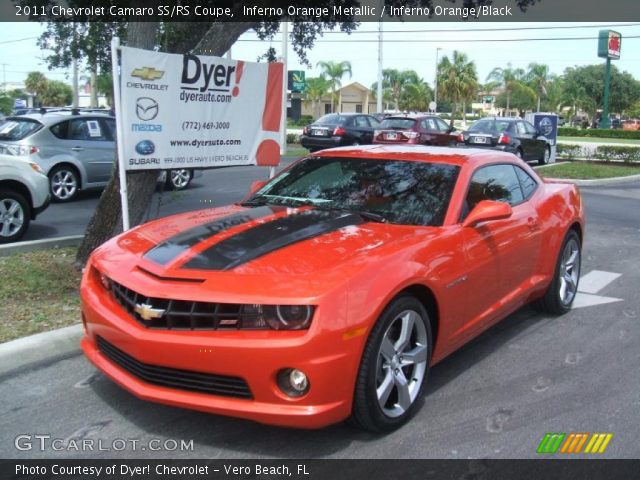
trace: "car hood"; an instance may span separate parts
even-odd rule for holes
[[[115,280],[126,284],[136,277],[145,283],[153,279],[182,285],[194,281],[205,283],[220,293],[253,296],[269,290],[271,296],[287,297],[290,293],[303,291],[311,297],[343,284],[363,270],[385,262],[390,255],[409,255],[413,244],[423,244],[426,238],[437,234],[438,228],[420,227],[372,222],[355,213],[304,208],[265,206],[250,208],[233,206],[182,214],[155,221],[136,228],[112,240],[96,251],[93,260],[100,270]]]

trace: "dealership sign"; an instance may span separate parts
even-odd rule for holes
[[[279,165],[283,67],[282,63],[252,63],[210,56],[168,54],[120,46],[119,90],[120,100],[117,117],[119,133],[122,140],[120,156],[127,170],[199,168],[253,164],[269,166]]]
[[[289,70],[288,73],[288,89],[293,93],[300,93],[304,92],[306,86],[305,77],[305,72],[300,70]]]
[[[600,30],[599,34],[598,49],[598,56],[604,58],[616,60],[620,58],[621,52],[621,33],[610,30]]]

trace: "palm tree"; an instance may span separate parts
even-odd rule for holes
[[[497,81],[504,89],[507,95],[506,109],[510,110],[510,99],[514,92],[518,91],[522,91],[535,98],[535,91],[525,84],[525,73],[523,69],[519,68],[513,68],[509,62],[505,68],[499,67],[494,68],[487,77],[487,81]]]
[[[389,110],[389,106],[393,101],[393,91],[389,88],[384,86],[384,81],[383,83],[382,94],[383,106],[383,110]],[[377,100],[377,82],[374,82],[370,88],[373,101]]]
[[[391,94],[396,111],[400,109],[400,102],[404,87],[410,84],[418,84],[422,81],[414,70],[408,70],[400,71],[396,69],[383,69],[383,88],[388,88],[391,92]]]
[[[445,55],[439,63],[437,72],[439,89],[443,97],[453,102],[453,109],[450,122],[452,128],[459,103],[472,99],[476,94],[479,88],[475,63],[469,60],[466,54],[454,50],[451,60]]]
[[[401,96],[400,103],[400,107],[405,111],[424,112],[428,110],[430,101],[432,97],[432,92],[427,83],[420,79],[419,83],[411,83],[404,86]]]
[[[547,87],[550,81],[549,68],[547,65],[536,63],[530,63],[528,67],[528,71],[525,77],[530,86],[535,90],[537,97],[537,111],[540,112],[541,100],[542,95],[547,96]]]
[[[337,100],[337,96],[336,92],[339,87],[341,87],[341,80],[347,73],[350,79],[352,75],[351,63],[347,61],[338,62],[328,61],[321,61],[316,65],[322,69],[320,76],[328,81],[331,87],[332,97],[332,111],[335,111],[335,101]]]
[[[305,102],[311,102],[313,115],[316,119],[319,115],[317,108],[321,99],[327,94],[331,86],[329,81],[327,79],[320,77],[313,78],[307,78],[304,93],[304,98]]]
[[[25,88],[30,92],[36,95],[37,98],[42,97],[47,90],[48,82],[47,78],[41,72],[33,71],[28,74],[25,83]]]

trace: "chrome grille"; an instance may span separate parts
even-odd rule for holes
[[[125,309],[141,324],[151,329],[190,330],[217,330],[262,329],[266,327],[261,319],[259,308],[251,309],[251,306],[239,304],[217,303],[164,299],[145,296],[114,281],[109,279],[109,288],[115,299]],[[164,311],[160,318],[146,319],[136,312],[136,306],[142,304]]]

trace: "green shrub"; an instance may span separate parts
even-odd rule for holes
[[[640,131],[613,129],[581,129],[566,127],[560,127],[558,130],[558,136],[577,137],[593,137],[604,138],[627,139],[636,139],[640,140]]]
[[[557,155],[563,158],[571,160],[578,158],[584,157],[585,153],[582,146],[577,144],[557,144]]]
[[[299,135],[294,133],[287,133],[287,144],[295,144],[299,143]]]
[[[621,161],[627,163],[640,162],[640,148],[636,147],[607,145],[598,146],[594,154],[594,158],[605,161]]]

